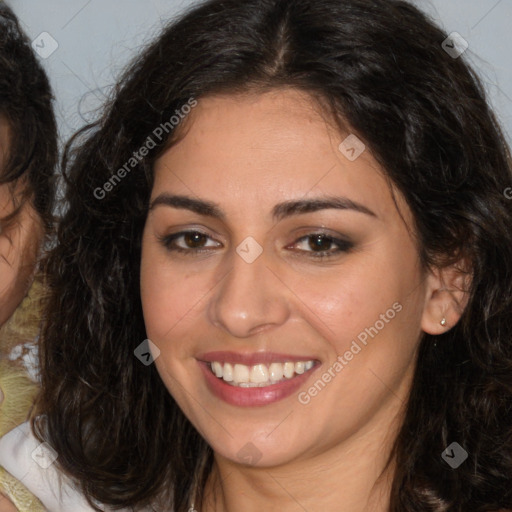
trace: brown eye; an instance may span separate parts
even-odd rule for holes
[[[355,246],[351,241],[339,238],[333,237],[325,233],[313,233],[302,237],[292,246],[299,251],[311,257],[318,258],[325,258],[334,257],[350,251]]]
[[[333,243],[333,239],[322,234],[316,234],[308,237],[308,244],[310,248],[314,251],[325,251],[330,250]]]
[[[168,251],[172,251],[184,253],[204,252],[222,245],[212,239],[207,235],[199,231],[184,231],[158,238],[162,244]]]
[[[188,232],[183,235],[183,239],[186,245],[190,248],[196,248],[203,247],[206,242],[208,237],[202,233],[198,232]]]

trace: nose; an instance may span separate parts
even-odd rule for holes
[[[286,287],[282,282],[267,265],[266,260],[263,253],[255,262],[248,263],[236,254],[232,255],[233,264],[230,270],[212,295],[209,307],[210,320],[214,325],[227,331],[232,337],[245,338],[262,331],[284,324],[290,315],[290,303],[287,299]]]

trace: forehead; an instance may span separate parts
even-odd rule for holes
[[[308,194],[342,194],[364,204],[373,203],[371,209],[384,216],[396,215],[396,207],[389,184],[382,169],[367,149],[357,158],[351,161],[340,149],[340,145],[351,133],[342,131],[313,98],[304,92],[290,89],[259,93],[209,96],[202,98],[185,120],[182,137],[155,162],[155,178],[152,197],[164,192],[193,195],[221,202],[228,206],[252,205],[255,210],[283,200],[302,198]]]

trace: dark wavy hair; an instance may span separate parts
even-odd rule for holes
[[[177,512],[186,512],[194,483],[198,483],[197,508],[212,464],[212,451],[179,408],[162,382],[154,365],[144,366],[134,355],[134,350],[146,337],[139,292],[141,241],[153,179],[153,163],[175,140],[181,130],[175,130],[141,159],[139,151],[153,131],[191,98],[290,87],[309,93],[328,115],[362,139],[404,197],[413,214],[420,255],[425,269],[464,262],[471,277],[469,301],[458,324],[440,336],[423,335],[403,425],[393,447],[392,459],[396,464],[389,508],[392,512],[492,511],[512,507],[512,205],[504,192],[512,183],[509,147],[486,100],[482,84],[463,56],[453,59],[441,46],[447,36],[409,2],[393,0],[209,0],[170,24],[134,61],[121,78],[100,119],[77,133],[68,144],[63,159],[68,209],[58,229],[58,243],[47,264],[52,293],[41,340],[43,390],[38,403],[38,416],[31,419],[34,432],[58,451],[60,468],[78,482],[91,502],[136,509],[166,497]],[[450,469],[440,455],[455,439],[470,456],[457,470]],[[137,164],[105,194],[97,192],[129,161]]]
[[[0,117],[6,121],[9,129],[9,146],[7,152],[7,161],[0,171],[0,185],[9,184],[13,189],[22,182],[23,193],[19,196],[23,199],[17,202],[14,212],[2,220],[6,223],[15,219],[24,202],[29,199],[42,220],[46,230],[50,231],[53,224],[53,216],[55,192],[55,170],[58,158],[56,121],[54,116],[52,91],[46,74],[33,52],[28,39],[22,30],[14,13],[7,5],[0,0]]]

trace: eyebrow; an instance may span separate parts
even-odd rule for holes
[[[377,218],[379,217],[371,210],[367,207],[357,202],[345,197],[337,196],[329,196],[315,198],[285,201],[274,206],[272,213],[273,219],[277,221],[294,215],[314,212],[326,209],[350,210],[362,213]],[[185,195],[172,195],[164,193],[156,197],[150,204],[149,211],[159,206],[166,206],[178,209],[183,209],[191,211],[203,216],[209,216],[223,221],[226,220],[226,216],[217,203],[200,199],[196,199]]]

